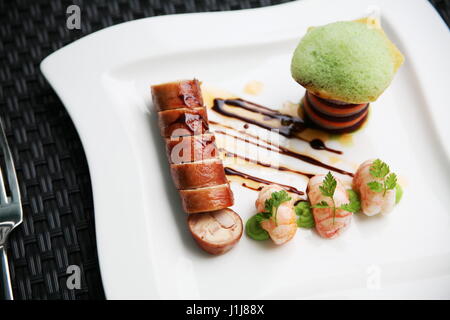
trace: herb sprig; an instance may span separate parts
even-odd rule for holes
[[[273,219],[276,224],[276,216],[278,208],[282,203],[286,202],[291,200],[291,198],[285,190],[279,190],[281,191],[274,192],[271,194],[271,198],[265,200],[265,211],[257,214],[256,217],[257,222],[261,223],[262,221],[270,219]]]
[[[390,169],[388,165],[384,162],[377,158],[372,164],[369,170],[371,176],[375,178],[382,179],[382,181],[372,181],[367,183],[370,189],[375,192],[382,192],[384,197],[388,190],[394,190],[397,184],[397,177],[395,173],[390,173]]]
[[[360,210],[360,203],[358,197],[356,193],[349,193],[350,202],[337,207],[334,200],[334,194],[337,186],[337,182],[333,175],[329,171],[324,180],[322,184],[319,188],[323,196],[330,198],[331,202],[331,206],[327,201],[324,200],[310,207],[320,209],[329,208],[333,209],[333,223],[334,225],[336,214],[336,210],[341,209],[346,211],[355,213]]]
[[[361,204],[359,196],[359,194],[355,191],[351,189],[348,189],[347,192],[349,199],[350,202],[348,204],[344,204],[339,207],[349,212],[356,213],[361,211]]]

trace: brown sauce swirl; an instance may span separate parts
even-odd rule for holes
[[[246,142],[273,152],[276,152],[308,163],[312,165],[321,167],[341,174],[346,175],[353,177],[355,175],[352,173],[335,167],[322,162],[308,155],[302,154],[291,150],[281,146],[271,147],[263,145],[257,142],[252,141],[235,135],[233,135],[221,130],[216,130],[215,133],[217,133],[229,136],[238,140]],[[263,141],[268,144],[271,145],[271,142]]]
[[[287,191],[288,192],[294,193],[300,195],[304,195],[304,192],[301,191],[292,186],[282,184],[267,180],[245,173],[229,167],[224,168],[226,175],[231,176],[237,176],[241,178],[246,180],[250,180],[255,182],[264,184],[269,185],[277,185],[281,187]],[[262,188],[253,188],[248,186],[247,184],[243,183],[242,186],[243,186],[256,191],[258,191]]]
[[[240,120],[257,126],[270,131],[276,130],[280,134],[288,138],[295,138],[307,142],[313,149],[320,150],[324,150],[338,154],[342,154],[342,151],[337,150],[327,147],[323,141],[319,139],[308,140],[299,136],[299,134],[310,126],[301,119],[302,118],[295,117],[281,113],[277,110],[272,109],[243,99],[221,99],[215,98],[212,110],[222,115]],[[281,126],[273,126],[268,123],[240,115],[237,113],[230,111],[225,108],[225,105],[236,107],[252,112],[264,115],[264,119],[267,120],[275,119],[280,122]],[[248,125],[243,127],[248,129]]]
[[[283,166],[277,166],[257,160],[250,158],[231,152],[224,149],[219,149],[219,151],[224,152],[225,157],[233,158],[237,158],[245,161],[251,163],[264,167],[269,168],[271,168],[275,170],[289,172],[307,177],[307,178],[311,178],[315,175],[313,174],[304,172],[293,169]]]

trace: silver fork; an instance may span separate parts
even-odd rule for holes
[[[13,296],[5,244],[9,234],[15,227],[21,223],[23,218],[19,187],[11,153],[6,137],[1,119],[0,120],[0,149],[5,159],[6,173],[10,193],[10,197],[7,194],[4,181],[4,175],[0,166],[0,274],[0,300],[13,300]]]

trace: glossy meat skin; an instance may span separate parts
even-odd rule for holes
[[[220,159],[211,159],[200,162],[194,162],[179,164],[171,164],[171,174],[175,185],[177,189],[193,189],[225,184],[229,181],[226,178],[222,162]]]
[[[230,188],[228,183],[226,184],[203,188],[192,189],[186,190],[179,190],[181,198],[184,211],[189,214],[195,213],[204,212],[214,211],[226,208],[234,204],[234,199],[233,194]]]
[[[218,158],[219,152],[215,143],[215,136],[212,134],[203,134],[205,135],[187,136],[166,139],[166,152],[170,163],[175,164],[191,162]]]
[[[159,126],[163,137],[169,138],[173,137],[197,135],[208,132],[209,128],[206,107],[196,107],[198,108],[186,109],[175,109],[159,112],[158,115]]]
[[[165,139],[167,156],[170,164],[172,179],[176,187],[179,191],[184,211],[188,214],[213,211],[223,209],[233,205],[234,200],[217,148],[214,135],[210,133],[206,107],[204,106],[199,81],[195,79],[191,80],[184,80],[151,86],[153,103],[158,114],[158,122],[161,134]]]
[[[173,82],[152,86],[151,90],[153,101],[156,111],[160,111],[183,108],[194,108],[203,106],[203,101],[199,81],[195,79],[191,80],[185,80]]]
[[[341,205],[349,203],[347,192],[341,181],[335,177],[337,184],[333,198],[336,206],[336,212],[331,208],[314,208],[312,209],[316,226],[316,229],[320,236],[331,239],[338,236],[349,226],[352,217],[352,213],[338,208]],[[332,203],[331,198],[323,196],[319,188],[320,184],[321,186],[326,175],[317,175],[309,180],[307,191],[311,205],[315,205],[322,201],[326,201],[331,207]]]
[[[374,159],[370,159],[361,164],[358,169],[353,180],[353,189],[359,192],[362,211],[365,215],[370,216],[389,213],[395,205],[396,190],[388,190],[384,196],[382,192],[372,191],[367,184],[372,181],[381,181],[384,179],[374,178],[370,173],[370,167],[372,166]]]
[[[188,226],[192,236],[197,243],[202,249],[211,254],[216,255],[222,254],[227,252],[235,246],[242,236],[243,230],[243,224],[241,218],[232,210],[228,208],[217,211],[199,214],[193,214],[188,216]]]

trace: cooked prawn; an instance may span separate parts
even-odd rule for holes
[[[291,197],[291,201],[284,202],[278,207],[275,219],[265,220],[261,222],[261,227],[268,232],[270,237],[274,242],[275,244],[280,245],[285,243],[293,238],[297,230],[296,215],[293,206],[295,200]],[[258,212],[263,212],[265,209],[265,201],[271,198],[272,193],[280,191],[284,189],[276,185],[269,185],[262,188],[259,194],[255,204]]]
[[[378,214],[385,214],[390,212],[395,205],[395,200],[396,194],[395,189],[386,191],[386,193],[372,191],[368,185],[369,182],[374,181],[382,182],[383,179],[373,177],[370,173],[370,167],[372,166],[374,159],[372,159],[364,162],[360,165],[353,179],[353,189],[359,192],[361,204],[362,212],[368,216],[372,216]]]
[[[336,177],[337,184],[333,198],[336,209],[330,208],[313,208],[313,214],[317,231],[323,238],[334,238],[341,234],[348,226],[351,221],[352,213],[339,208],[343,204],[349,203],[349,199],[346,190],[341,181]],[[308,186],[308,195],[311,205],[315,205],[322,201],[325,201],[331,205],[330,198],[323,195],[320,190],[319,187],[323,182],[325,175],[317,175],[310,179]]]

